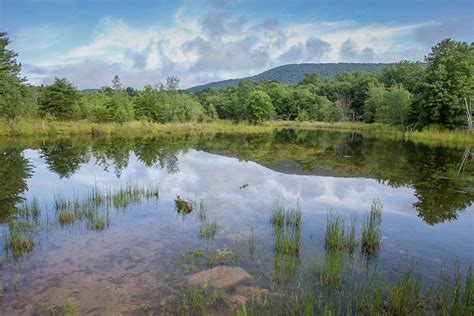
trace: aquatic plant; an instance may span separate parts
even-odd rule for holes
[[[77,315],[78,311],[78,307],[73,298],[74,297],[68,297],[65,303],[62,307],[63,313],[66,316],[73,316]]]
[[[248,251],[251,256],[253,256],[256,249],[256,247],[254,235],[254,230],[252,226],[249,237],[248,238],[247,245]]]
[[[404,274],[389,291],[387,295],[387,301],[386,301],[388,313],[392,315],[399,315],[416,314],[416,311],[420,309],[420,303],[422,298],[421,287],[421,283],[418,279],[414,278],[412,273],[410,270],[404,273]]]
[[[28,252],[32,251],[35,243],[33,237],[30,235],[21,234],[14,229],[10,228],[10,234],[4,234],[4,247],[6,251],[11,251],[14,258],[16,258]]]
[[[147,300],[141,304],[140,307],[145,313],[149,311],[150,311],[151,307],[151,305],[149,301]]]
[[[203,200],[200,200],[199,204],[197,206],[198,213],[197,211],[198,218],[200,222],[204,222],[207,218],[207,208]]]
[[[298,229],[286,229],[278,227],[275,227],[274,231],[275,237],[275,251],[278,253],[297,255],[299,254],[301,241],[300,230]]]
[[[56,195],[55,193],[54,199],[54,203],[56,211],[61,212],[59,211],[64,211],[69,209],[71,205],[70,201],[66,198],[61,196],[62,195]]]
[[[329,250],[340,250],[347,249],[350,253],[354,250],[357,245],[356,234],[356,222],[354,216],[351,220],[349,227],[346,227],[345,220],[338,214],[334,214],[331,210],[327,216],[327,220],[325,242],[325,248]]]
[[[216,252],[216,258],[222,266],[223,265],[230,260],[234,259],[234,252],[232,252],[225,244],[224,247],[221,249],[217,249]]]
[[[215,220],[211,221],[210,221],[202,223],[199,227],[199,236],[202,238],[210,239],[215,237],[215,236],[217,229],[217,224]]]
[[[99,231],[104,229],[106,225],[106,220],[105,216],[98,216],[98,215],[94,217],[93,216],[92,220],[89,220],[88,224],[90,228],[95,230]]]
[[[69,225],[70,224],[74,222],[74,213],[70,211],[65,210],[61,210],[58,214],[58,221],[61,226]]]
[[[443,275],[441,276],[442,282],[436,292],[436,296],[437,300],[436,303],[439,307],[439,309],[443,315],[467,315],[472,311],[474,303],[473,299],[474,295],[474,281],[472,269],[472,264],[468,269],[465,281],[463,287],[459,263],[457,261],[454,273],[454,283],[449,280],[449,278]]]
[[[330,252],[326,254],[323,270],[323,282],[328,286],[337,287],[341,284],[343,276],[344,270],[344,266],[343,257],[340,253],[336,252]]]
[[[380,247],[381,235],[380,230],[381,218],[381,214],[382,206],[379,200],[374,199],[368,216],[366,216],[362,227],[362,234],[361,241],[362,251],[367,254],[372,254],[378,251]]]
[[[175,207],[178,213],[182,213],[187,214],[191,213],[193,209],[193,207],[192,203],[185,200],[184,200],[179,194],[175,200]]]
[[[283,225],[295,227],[299,228],[301,224],[301,211],[299,205],[295,207],[286,207],[278,203],[274,208],[271,213],[271,222],[273,226],[277,226],[282,227]]]
[[[47,305],[47,310],[49,315],[53,316],[56,315],[57,307],[57,305],[50,299]]]

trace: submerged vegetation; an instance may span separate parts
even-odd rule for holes
[[[144,187],[136,184],[128,183],[117,188],[107,188],[102,190],[95,186],[90,189],[88,195],[82,200],[76,197],[70,199],[58,194],[54,195],[53,205],[56,212],[57,224],[61,227],[66,227],[78,223],[82,224],[90,230],[101,231],[109,225],[110,221],[110,209],[123,210],[132,205],[140,203],[145,200],[158,199],[159,193],[157,186]],[[53,224],[46,213],[46,218],[40,218],[41,214],[40,206],[36,197],[33,197],[31,204],[25,201],[19,205],[17,214],[10,217],[8,233],[3,233],[4,244],[4,248],[11,253],[14,258],[18,258],[27,253],[32,251],[35,244],[34,235],[37,231],[48,228]]]
[[[334,211],[327,211],[326,227],[320,247],[325,253],[313,253],[302,250],[303,217],[300,205],[286,205],[280,202],[275,204],[270,213],[267,228],[273,232],[273,247],[269,254],[259,247],[252,227],[245,238],[229,243],[226,236],[216,237],[218,222],[211,218],[205,202],[186,202],[192,205],[196,234],[204,240],[195,239],[196,244],[205,242],[208,248],[189,248],[181,260],[183,270],[194,272],[217,265],[226,266],[243,265],[258,276],[259,288],[253,281],[249,281],[252,286],[244,286],[231,290],[212,288],[210,280],[206,280],[199,286],[186,286],[160,304],[153,304],[148,299],[140,304],[141,311],[147,313],[164,313],[178,311],[193,314],[234,312],[240,315],[332,314],[383,314],[392,315],[434,313],[460,315],[470,315],[473,307],[474,280],[471,267],[463,279],[458,265],[453,276],[442,275],[439,281],[426,281],[423,276],[410,269],[394,278],[377,271],[364,254],[376,255],[379,251],[381,234],[380,229],[382,206],[375,198],[368,215],[361,221],[360,240],[361,252],[356,252],[358,241],[358,221],[354,215],[349,220]],[[145,187],[130,183],[114,188],[91,187],[86,196],[69,198],[56,194],[53,203],[59,227],[80,224],[93,231],[101,231],[110,224],[109,209],[115,209],[122,212],[126,208],[159,196],[157,187]],[[5,247],[17,258],[33,249],[35,231],[41,227],[41,206],[36,198],[20,203],[16,219],[11,217],[9,235],[4,235]],[[75,301],[70,296],[62,306],[62,313],[66,315],[76,315],[79,309]],[[58,307],[50,302],[45,308],[55,313]]]

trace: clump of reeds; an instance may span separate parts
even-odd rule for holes
[[[6,251],[11,251],[15,258],[33,250],[34,244],[34,240],[32,236],[28,234],[23,234],[18,232],[14,229],[10,229],[10,234],[4,236],[4,247]]]
[[[275,237],[275,250],[278,254],[299,255],[301,240],[300,231],[300,227],[302,222],[301,217],[301,211],[299,205],[295,207],[285,207],[281,205],[276,205],[271,214],[271,220]]]
[[[336,214],[331,211],[327,216],[327,220],[325,242],[325,248],[329,250],[343,250],[347,249],[350,253],[354,250],[357,245],[356,234],[356,222],[354,216],[351,220],[351,224],[347,227],[345,221],[339,214]]]
[[[394,286],[390,288],[387,297],[387,309],[390,315],[401,315],[416,314],[416,311],[420,308],[420,304],[422,296],[421,287],[421,283],[418,278],[413,277],[412,271],[408,271],[404,273],[402,278],[398,280]]]
[[[217,224],[215,220],[211,221],[207,221],[203,223],[199,226],[199,236],[202,238],[210,239],[214,238],[215,235],[217,230]]]
[[[271,222],[273,226],[280,226],[280,227],[284,225],[288,226],[297,227],[299,228],[301,224],[301,211],[299,205],[295,207],[285,207],[281,205],[277,205],[272,211],[271,216]]]
[[[380,247],[381,237],[380,229],[381,219],[381,215],[382,205],[380,201],[375,198],[372,204],[369,215],[365,217],[365,219],[362,228],[362,234],[361,241],[362,251],[367,254],[372,254],[378,251]]]
[[[61,226],[63,226],[71,224],[74,222],[74,213],[70,211],[66,210],[60,210],[58,214],[58,221]]]
[[[341,253],[335,252],[328,252],[326,255],[325,262],[323,268],[323,282],[327,285],[336,287],[340,285],[342,281],[344,270],[344,266],[343,257]]]

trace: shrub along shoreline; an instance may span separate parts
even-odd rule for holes
[[[474,131],[460,130],[446,130],[428,129],[420,131],[406,132],[385,124],[372,124],[348,122],[340,122],[332,123],[324,122],[272,121],[267,121],[260,124],[253,124],[242,122],[237,123],[226,120],[221,120],[205,123],[153,123],[142,121],[131,121],[121,124],[112,122],[106,123],[95,123],[87,120],[77,121],[49,121],[38,119],[25,119],[21,118],[14,124],[8,123],[4,120],[0,120],[0,136],[14,137],[49,136],[72,136],[76,135],[107,136],[142,136],[173,132],[206,132],[211,133],[215,132],[228,133],[255,133],[270,132],[276,129],[292,128],[297,129],[314,129],[363,133],[365,137],[376,137],[409,140],[417,142],[435,145],[448,145],[460,146],[474,144]]]

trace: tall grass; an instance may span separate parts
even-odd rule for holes
[[[356,222],[354,216],[351,220],[350,224],[347,228],[345,222],[341,215],[333,213],[331,210],[327,215],[327,220],[325,242],[325,246],[327,250],[341,250],[346,249],[352,252],[357,245],[356,234]]]
[[[284,224],[288,227],[292,227],[299,228],[301,224],[301,210],[298,204],[294,207],[286,207],[281,204],[277,204],[272,211],[271,216],[271,222],[273,226],[282,227]]]
[[[474,133],[463,130],[446,130],[431,128],[409,133],[385,124],[369,124],[353,122],[308,122],[286,121],[268,121],[258,125],[245,123],[238,123],[222,120],[209,123],[171,123],[163,124],[138,121],[131,121],[123,124],[115,123],[93,123],[89,121],[49,121],[38,119],[21,118],[14,126],[6,123],[6,121],[0,119],[0,136],[30,136],[39,135],[43,136],[70,135],[102,135],[135,136],[150,135],[179,130],[180,131],[223,132],[229,133],[233,132],[256,133],[269,132],[276,128],[328,129],[333,130],[349,130],[363,132],[370,136],[385,138],[408,139],[419,142],[434,144],[474,144]]]
[[[210,239],[214,238],[217,230],[217,224],[215,220],[211,221],[206,221],[202,223],[199,227],[199,235],[201,238]]]
[[[422,296],[421,287],[421,283],[418,279],[413,277],[411,271],[404,272],[404,274],[389,291],[387,295],[387,309],[390,315],[407,315],[416,314],[420,307]]]
[[[365,217],[365,219],[362,228],[362,232],[361,243],[362,251],[367,254],[371,254],[375,253],[379,250],[380,246],[381,238],[380,226],[381,222],[381,215],[382,205],[380,201],[375,198],[372,203],[369,215]]]

